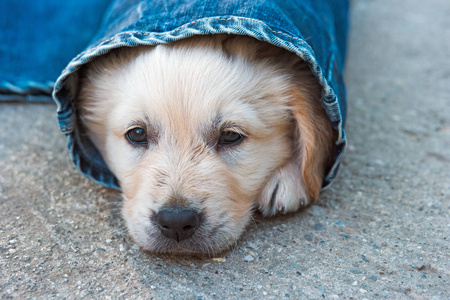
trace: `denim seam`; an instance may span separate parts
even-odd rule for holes
[[[40,91],[41,91],[46,94],[48,94],[48,90],[53,88],[55,82],[53,81],[44,82],[40,82],[28,80],[29,81],[25,81],[23,85],[15,84],[9,81],[1,81],[0,84],[0,88],[2,88],[6,89],[13,94],[27,94],[29,90],[30,89],[34,89]]]
[[[264,26],[273,33],[281,34],[289,37],[295,40],[306,42],[305,40],[291,35],[281,31],[274,30],[264,22],[260,21],[260,20],[242,17],[231,17],[227,18],[219,17],[208,17],[204,18],[188,23],[184,24],[170,31],[160,32],[152,32],[130,31],[125,31],[111,37],[110,39],[103,41],[94,48],[94,49],[107,43],[123,35],[128,34],[135,34],[148,35],[146,36],[153,35],[164,35],[171,34],[184,29],[189,26],[207,20],[219,20],[223,21],[238,20],[254,21]],[[79,57],[85,54],[92,49],[87,49],[76,56]]]

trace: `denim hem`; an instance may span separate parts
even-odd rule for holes
[[[22,82],[18,84],[7,81],[0,81],[0,101],[3,102],[19,101],[24,102],[53,102],[52,97],[52,91],[54,86],[54,82],[50,81],[46,82],[26,81]]]
[[[120,189],[117,180],[103,162],[100,165],[90,157],[80,152],[83,146],[74,133],[77,129],[75,111],[71,102],[75,101],[77,72],[82,66],[99,56],[103,55],[114,49],[122,47],[137,47],[135,46],[166,44],[196,35],[228,34],[249,36],[285,49],[294,53],[308,63],[313,73],[323,88],[322,99],[322,104],[334,127],[338,133],[338,139],[336,145],[338,152],[333,166],[323,181],[323,189],[327,188],[336,176],[340,162],[347,145],[347,141],[343,125],[343,112],[339,104],[338,97],[328,81],[342,82],[342,73],[325,75],[323,70],[316,60],[314,51],[305,40],[282,31],[272,29],[265,23],[259,20],[242,17],[230,16],[219,16],[199,19],[181,26],[173,30],[164,32],[125,31],[117,34],[108,39],[99,42],[80,54],[70,62],[56,82],[53,94],[54,99],[58,106],[57,112],[61,129],[67,136],[67,143],[72,159],[82,174],[95,181],[111,188]],[[340,65],[333,53],[330,62],[334,65]]]

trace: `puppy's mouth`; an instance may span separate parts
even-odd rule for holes
[[[144,249],[152,252],[172,254],[192,254],[212,256],[227,250],[236,239],[230,235],[226,219],[218,223],[213,223],[209,221],[206,213],[196,209],[181,207],[165,207],[156,212],[152,212],[150,218],[150,225],[146,229],[146,243],[140,244]]]

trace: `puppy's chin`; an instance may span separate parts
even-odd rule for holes
[[[320,191],[322,178],[332,154],[333,132],[319,101],[320,87],[305,65],[294,55],[248,38],[219,36],[189,39],[167,46],[130,49],[103,57],[91,63],[81,79],[82,87],[77,107],[81,114],[81,120],[89,135],[120,182],[124,195],[123,215],[130,234],[139,246],[148,251],[160,253],[215,255],[233,246],[241,235],[252,216],[253,208],[258,208],[266,215],[292,212],[316,199]],[[176,216],[171,218],[178,222],[175,230],[161,221],[160,213],[168,210],[189,211],[196,224],[180,224]],[[189,232],[188,238],[181,230],[186,227]]]

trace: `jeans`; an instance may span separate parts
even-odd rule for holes
[[[68,0],[63,1],[59,0],[0,0],[0,101],[14,101],[19,100],[24,101],[52,101],[52,92],[55,81],[63,69],[77,53],[83,50],[98,30],[104,13],[111,0],[80,1]]]
[[[77,114],[72,103],[76,101],[77,91],[78,70],[96,57],[103,55],[116,48],[130,46],[166,44],[195,35],[204,35],[224,33],[249,36],[286,49],[296,54],[307,62],[323,88],[322,97],[322,104],[334,128],[339,134],[336,142],[337,152],[334,165],[324,178],[323,187],[327,187],[335,177],[347,143],[344,127],[346,112],[345,87],[343,80],[343,71],[346,48],[346,38],[348,27],[348,0],[141,0],[127,0],[103,1],[71,0],[65,1],[46,0],[33,2],[40,10],[47,6],[52,9],[47,24],[43,24],[46,20],[36,23],[31,20],[27,26],[39,33],[37,48],[28,50],[45,54],[38,58],[43,64],[34,64],[39,54],[35,54],[27,60],[21,61],[18,65],[25,65],[16,82],[35,80],[48,87],[53,86],[53,97],[58,106],[57,115],[61,130],[66,136],[70,154],[78,169],[89,178],[108,187],[120,189],[119,183],[106,165],[98,151],[85,134],[77,121]],[[64,69],[54,85],[38,68],[49,69],[48,75],[52,76],[62,60],[55,58],[63,54],[72,54],[80,49],[81,45],[87,45]],[[67,30],[67,35],[54,36],[50,30]],[[21,43],[28,45],[27,38],[19,40],[14,47],[21,49]],[[81,16],[87,18],[77,23],[71,23]],[[6,0],[6,5],[15,6],[11,3],[22,1]],[[102,12],[106,4],[110,5],[104,14]],[[102,19],[99,29],[95,30],[100,19]],[[0,1],[0,11],[5,4]],[[12,69],[5,68],[7,74]],[[2,66],[0,76],[4,75]],[[0,84],[1,90],[6,88]]]

